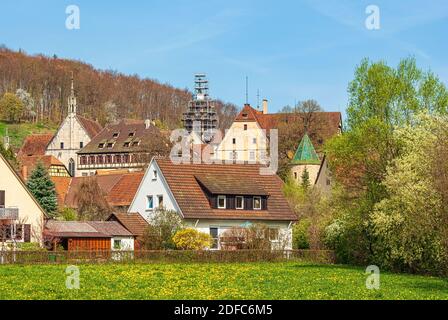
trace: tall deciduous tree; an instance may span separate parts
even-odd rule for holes
[[[349,100],[349,105],[347,109],[347,123],[350,128],[355,128],[364,124],[368,119],[376,118],[391,127],[404,125],[410,122],[413,115],[423,112],[445,114],[448,109],[448,91],[441,81],[430,71],[425,72],[417,67],[415,58],[402,59],[396,69],[383,62],[371,62],[365,58],[355,71],[355,78],[348,86]]]
[[[34,196],[39,203],[49,216],[55,217],[57,213],[57,195],[55,190],[55,186],[48,174],[44,166],[40,161],[32,172],[27,182],[27,186],[30,191]]]
[[[0,115],[5,119],[12,122],[16,122],[19,121],[23,113],[24,107],[23,103],[15,94],[7,92],[3,96],[0,100]]]
[[[401,155],[403,146],[401,141],[396,139],[395,131],[408,125],[413,127],[415,115],[422,113],[445,115],[448,109],[448,91],[432,72],[426,72],[418,68],[414,59],[403,59],[395,69],[382,62],[373,63],[364,59],[356,70],[354,79],[349,85],[349,105],[347,111],[347,130],[341,135],[333,138],[326,145],[326,155],[335,179],[342,187],[345,192],[340,192],[338,201],[342,204],[342,213],[334,220],[329,229],[334,236],[336,229],[339,234],[333,238],[333,248],[343,256],[346,262],[363,263],[374,261],[382,251],[376,246],[378,234],[373,231],[371,216],[375,209],[375,205],[388,198],[390,190],[383,183],[388,173],[387,169],[395,159]]]

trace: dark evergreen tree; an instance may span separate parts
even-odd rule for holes
[[[301,187],[306,190],[310,187],[310,180],[309,173],[307,169],[306,167],[302,173],[301,178]]]
[[[58,207],[57,206],[57,196],[54,184],[50,178],[47,171],[40,161],[36,166],[27,182],[27,186],[30,191],[34,196],[39,203],[49,216],[54,217],[56,216]]]

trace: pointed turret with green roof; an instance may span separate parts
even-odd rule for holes
[[[307,133],[305,133],[297,149],[293,159],[290,163],[296,165],[300,165],[313,164],[320,165],[320,160],[318,155],[316,152],[312,142],[311,141]]]

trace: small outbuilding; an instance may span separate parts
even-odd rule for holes
[[[120,250],[133,251],[135,236],[118,222],[114,221],[59,221],[51,220],[46,223],[44,234],[46,242],[54,249],[59,245],[69,251],[88,251],[111,250]]]

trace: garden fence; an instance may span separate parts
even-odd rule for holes
[[[0,251],[0,264],[47,264],[102,263],[146,263],[167,262],[172,263],[199,262],[214,262],[218,263],[223,262],[267,262],[298,261],[323,264],[331,264],[335,262],[335,256],[333,251],[325,250],[206,250],[200,251],[178,250],[160,250],[118,251],[104,250],[102,251]]]

